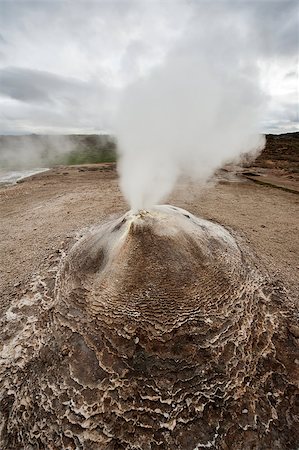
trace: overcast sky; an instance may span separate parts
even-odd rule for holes
[[[113,130],[113,116],[117,108],[118,100],[125,88],[140,78],[149,76],[156,67],[163,64],[189,33],[197,33],[197,40],[187,39],[191,48],[184,51],[201,52],[209,41],[208,54],[215,47],[215,58],[223,58],[223,64],[230,64],[231,71],[238,70],[239,59],[233,60],[231,54],[236,46],[236,54],[246,55],[248,67],[255,65],[258,69],[257,88],[261,87],[265,95],[265,104],[260,131],[276,133],[299,130],[298,121],[299,84],[298,75],[299,33],[299,0],[252,0],[248,2],[244,0],[137,1],[54,1],[0,0],[0,134],[53,133],[90,133]],[[235,38],[236,34],[229,30],[238,30],[241,44]],[[226,51],[229,47],[230,57],[226,59]]]

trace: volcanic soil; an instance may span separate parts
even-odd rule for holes
[[[32,274],[38,272],[40,265],[64,244],[70,242],[86,228],[98,223],[112,215],[119,216],[129,209],[119,190],[117,173],[114,163],[93,165],[60,167],[28,178],[18,184],[0,189],[0,311],[3,312],[9,305],[11,300],[24,288],[31,278]],[[292,298],[298,301],[299,237],[299,195],[294,191],[287,191],[256,182],[241,175],[224,172],[218,176],[218,181],[203,189],[200,185],[182,179],[171,197],[165,201],[188,210],[198,216],[215,221],[241,234],[257,256],[262,264],[274,279],[282,281],[290,292]]]

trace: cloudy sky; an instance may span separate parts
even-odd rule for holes
[[[175,49],[207,56],[212,61],[213,57],[221,60],[234,73],[245,59],[249,72],[255,73],[257,89],[261,89],[264,95],[264,107],[260,127],[263,132],[281,132],[298,130],[299,79],[298,75],[299,35],[299,2],[295,0],[250,0],[215,0],[157,1],[149,0],[75,1],[52,1],[0,0],[0,134],[55,133],[90,133],[113,130],[113,118],[120,98],[128,87],[140,79],[148,77],[156,68],[164,64]],[[181,43],[188,42],[188,48]]]

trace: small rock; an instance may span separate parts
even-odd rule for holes
[[[292,335],[297,338],[299,338],[299,326],[295,325],[291,325],[290,327],[289,325],[289,330]]]

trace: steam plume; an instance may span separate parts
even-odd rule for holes
[[[244,30],[236,18],[227,21],[218,15],[218,20],[208,25],[202,17],[192,17],[186,27],[185,33],[178,42],[176,48],[169,53],[162,64],[145,77],[136,81],[126,88],[123,94],[117,118],[116,127],[121,156],[119,167],[121,178],[121,187],[132,208],[136,209],[147,208],[165,199],[170,193],[180,175],[187,174],[202,181],[207,180],[219,166],[238,157],[243,153],[257,150],[263,146],[265,140],[259,133],[259,119],[263,98],[258,87],[258,73],[251,56]]]

